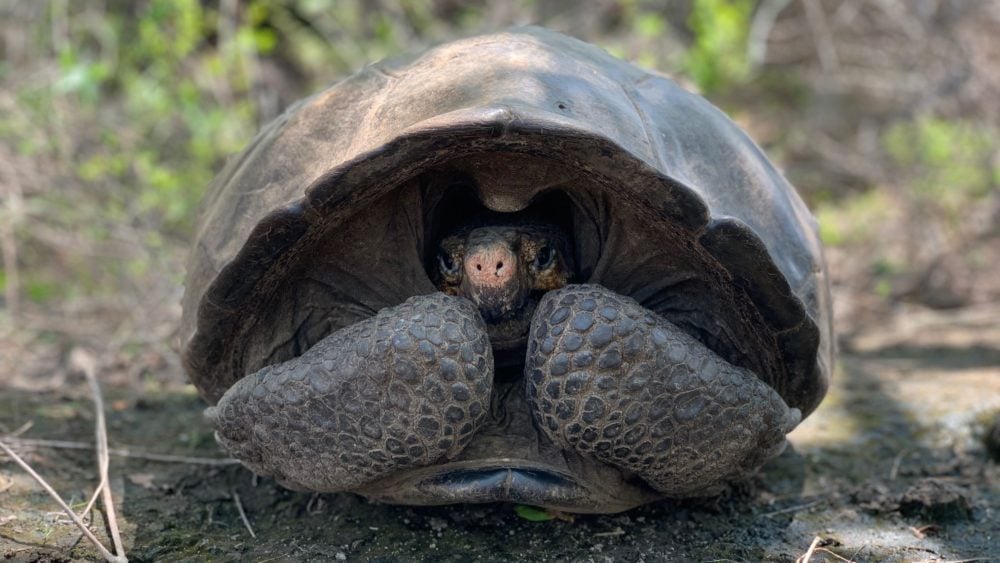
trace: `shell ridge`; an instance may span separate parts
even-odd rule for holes
[[[650,122],[648,114],[641,105],[638,98],[638,92],[632,87],[621,82],[619,85],[622,91],[635,110],[640,120],[641,125],[656,167],[660,172],[665,172],[665,164],[663,159],[664,149],[660,136],[654,134],[654,128]]]

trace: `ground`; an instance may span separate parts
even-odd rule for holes
[[[207,465],[200,458],[222,458],[200,413],[204,406],[191,387],[177,382],[176,374],[143,376],[140,384],[120,385],[113,373],[103,373],[111,446],[129,449],[130,455],[112,457],[111,480],[131,561],[221,560],[296,561],[354,560],[723,561],[793,561],[812,547],[811,561],[919,561],[1000,559],[1000,466],[989,458],[981,438],[991,414],[1000,410],[1000,309],[984,307],[944,313],[909,309],[843,337],[835,379],[821,407],[789,436],[791,446],[758,477],[720,498],[657,503],[617,515],[529,521],[508,505],[415,508],[378,505],[352,495],[313,495],[289,492],[237,465]],[[96,560],[98,555],[37,484],[5,457],[0,463],[0,557],[17,561]],[[70,373],[9,386],[0,397],[0,433],[10,433],[30,423],[18,438],[87,442],[93,440],[93,407],[84,378]],[[96,484],[93,453],[87,450],[32,446],[22,442],[18,449],[78,509]],[[59,355],[40,346],[33,361],[41,365],[60,363]],[[193,458],[178,462],[151,461],[140,456],[151,451]],[[256,536],[252,537],[238,513],[241,505]]]
[[[71,366],[74,352],[92,357],[105,392],[111,445],[121,450],[112,460],[110,481],[131,560],[516,560],[841,561],[1000,560],[1000,468],[988,456],[981,436],[1000,410],[1000,67],[1000,2],[871,0],[628,0],[576,1],[334,0],[143,0],[134,2],[0,2],[0,425],[0,440],[11,443],[80,511],[97,483],[93,444],[94,411],[87,383]],[[509,506],[410,508],[375,505],[352,495],[292,494],[225,461],[200,413],[204,405],[185,381],[176,350],[183,274],[198,204],[223,162],[292,102],[384,56],[413,51],[451,38],[528,22],[562,30],[703,92],[755,138],[816,213],[825,248],[841,351],[828,400],[790,436],[791,447],[754,479],[720,498],[658,503],[619,515],[528,521]],[[96,553],[36,483],[0,452],[0,561],[96,560]],[[994,455],[1000,460],[999,423],[992,429]],[[149,453],[179,455],[170,462],[149,460]],[[935,312],[917,307],[962,307]]]

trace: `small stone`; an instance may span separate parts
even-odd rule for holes
[[[899,503],[901,513],[907,516],[913,516],[925,518],[937,522],[951,521],[968,519],[971,514],[971,508],[968,493],[962,488],[954,484],[935,478],[929,478],[919,481],[908,489],[901,497]]]
[[[852,501],[865,510],[875,513],[886,513],[898,510],[899,506],[898,502],[893,498],[888,487],[883,484],[876,482],[868,482],[861,485],[851,493],[851,497]]]

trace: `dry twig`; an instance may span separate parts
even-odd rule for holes
[[[129,448],[114,448],[108,450],[108,454],[112,456],[167,463],[175,463],[195,465],[222,466],[239,464],[239,461],[233,458],[210,458],[183,456],[136,451]],[[57,449],[65,449],[88,450],[95,449],[95,445],[87,442],[35,439],[21,439],[17,438],[11,439],[6,436],[2,438],[10,445],[14,447],[41,447]]]
[[[621,527],[617,527],[607,532],[602,532],[593,534],[593,537],[613,537],[622,536],[626,533]]]
[[[916,527],[910,526],[909,529],[914,535],[918,539],[924,539],[935,531],[940,527],[935,524],[930,524],[924,526]]]
[[[235,504],[242,521],[252,538],[256,538],[256,535],[248,519],[241,502],[240,498],[238,494],[235,490],[231,490],[231,495]]]
[[[90,387],[95,405],[95,425],[96,447],[100,477],[100,483],[98,487],[101,491],[107,524],[110,531],[116,552],[124,560],[124,548],[119,529],[110,489],[108,476],[109,462],[108,446],[103,397],[96,376],[96,367],[93,357],[81,349],[76,349],[71,353],[70,360],[73,365],[82,371],[87,380]]]
[[[823,499],[820,499],[807,503],[786,508],[762,514],[763,517],[770,517],[791,512],[796,512],[810,508],[819,504],[824,501]]]
[[[818,545],[821,540],[820,536],[815,536],[808,549],[806,553],[796,559],[796,563],[809,563],[810,560],[816,549]]]
[[[818,552],[822,552],[830,555],[837,559],[845,562],[846,563],[854,563],[853,556],[849,559],[842,556],[836,553],[831,550],[824,548],[819,547],[814,551]]]
[[[117,556],[109,552],[100,541],[89,529],[53,488],[38,473],[33,470],[29,464],[4,443],[0,441],[0,448],[16,463],[20,466],[56,501],[75,524],[93,544],[98,551],[107,561],[115,563],[127,563],[127,559],[123,556]]]
[[[33,426],[34,422],[29,420],[13,431],[4,437],[10,444],[9,438],[15,438],[21,435],[29,430]]]
[[[104,506],[106,521],[117,555],[110,552],[76,513],[48,483],[25,461],[5,443],[0,440],[0,448],[20,466],[52,497],[107,561],[114,563],[128,563],[122,542],[108,482],[108,472],[109,460],[103,398],[96,377],[96,368],[92,356],[78,349],[71,352],[71,363],[83,373],[91,387],[96,413],[95,433],[97,442],[96,446],[100,481],[94,495],[94,499],[100,492]],[[88,512],[94,501],[93,498],[84,514]]]

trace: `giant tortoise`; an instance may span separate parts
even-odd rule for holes
[[[222,446],[249,468],[291,489],[322,492],[348,491],[390,503],[425,505],[464,502],[515,502],[574,512],[617,512],[660,498],[712,495],[753,472],[784,448],[786,434],[815,409],[826,391],[833,353],[828,287],[813,218],[790,185],[742,130],[704,99],[578,40],[535,27],[458,40],[414,56],[377,63],[288,109],[227,164],[206,196],[190,259],[183,305],[182,343],[184,368],[210,407],[205,411]]]

